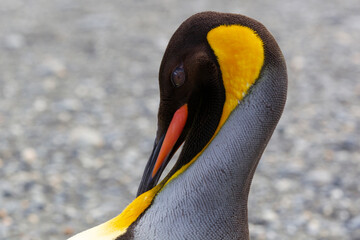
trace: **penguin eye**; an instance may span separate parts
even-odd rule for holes
[[[172,83],[174,86],[175,87],[179,87],[183,85],[185,81],[186,78],[185,73],[183,66],[179,66],[172,72],[171,79]]]

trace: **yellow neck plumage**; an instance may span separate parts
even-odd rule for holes
[[[246,94],[249,89],[259,76],[262,67],[264,62],[264,52],[263,43],[259,36],[251,29],[245,26],[233,25],[221,25],[208,32],[207,41],[215,54],[219,63],[226,95],[223,111],[219,124],[212,138],[202,151],[197,154],[191,161],[182,167],[169,179],[160,183],[155,187],[139,196],[125,208],[121,214],[111,220],[81,233],[68,240],[107,240],[115,239],[126,232],[127,228],[150,206],[153,200],[163,187],[187,169],[204,151],[226,121],[230,114]]]

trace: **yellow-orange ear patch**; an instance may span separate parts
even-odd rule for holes
[[[239,101],[245,96],[248,90],[258,77],[264,62],[264,53],[263,42],[254,30],[244,26],[236,25],[221,25],[208,32],[207,39],[218,60],[222,74],[223,82],[226,94],[226,100],[224,105],[223,112],[219,125],[222,126]]]

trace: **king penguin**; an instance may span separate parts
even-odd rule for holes
[[[144,171],[136,199],[125,208],[122,213],[107,222],[71,237],[70,240],[113,240],[136,239],[150,240],[173,239],[249,239],[248,220],[248,196],[252,179],[260,158],[281,116],[286,101],[287,87],[287,79],[286,64],[280,49],[273,37],[263,25],[257,21],[242,15],[212,12],[202,12],[192,16],[182,23],[171,38],[164,55],[159,72],[160,102],[158,113],[158,126],[153,150]],[[176,162],[166,177],[159,184],[159,179],[165,167],[180,146],[182,149]]]

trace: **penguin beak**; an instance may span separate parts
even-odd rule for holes
[[[176,144],[179,138],[182,133],[186,123],[188,116],[188,107],[186,103],[175,112],[169,125],[165,133],[162,134],[158,142],[154,144],[154,148],[147,164],[139,187],[137,195],[139,195],[149,190],[154,187],[157,183],[163,171],[173,155],[177,149],[173,149],[175,145],[180,146],[181,143]]]

